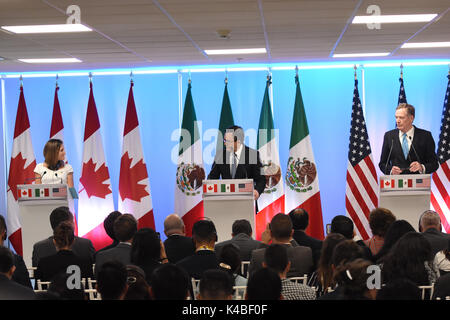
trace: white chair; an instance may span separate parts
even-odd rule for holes
[[[241,261],[241,273],[243,277],[248,278],[248,269],[250,262],[251,261]]]
[[[304,276],[298,277],[291,277],[287,278],[287,279],[296,283],[300,283],[306,285],[307,285],[307,275],[305,274]]]
[[[96,289],[96,283],[97,283],[95,279],[87,278],[87,289]]]
[[[31,268],[27,268],[29,274],[29,278],[32,279],[34,279],[34,273],[37,268],[38,267],[29,267]]]
[[[247,286],[233,286],[233,300],[244,300],[245,298],[245,297]]]
[[[197,296],[199,292],[199,289],[200,279],[191,278],[191,282],[192,286],[193,294],[192,300],[196,300]]]
[[[426,296],[426,292],[429,291],[429,294],[428,299],[431,300],[434,292],[434,283],[430,284],[432,285],[426,286],[419,286],[419,288],[421,291],[421,299],[424,300],[425,300]]]
[[[40,279],[36,279],[37,290],[43,291],[47,291],[48,288],[51,282],[49,281],[41,281]]]
[[[101,300],[101,294],[95,289],[85,289],[84,291],[87,295],[88,293],[89,300]]]

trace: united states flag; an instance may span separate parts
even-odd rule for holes
[[[400,85],[398,100],[398,101],[397,105],[401,103],[407,103],[406,95],[404,87],[403,75],[401,72],[401,75],[399,79]]]
[[[431,189],[431,208],[440,214],[442,224],[447,233],[450,233],[450,199],[449,195],[450,185],[450,145],[449,141],[450,137],[450,105],[449,101],[450,89],[450,74],[447,76],[449,80],[444,101],[441,126],[441,131],[439,139],[437,154],[439,163],[440,165],[438,169],[432,176],[433,183]]]
[[[378,181],[373,159],[366,126],[359,96],[358,86],[358,82],[355,78],[351,123],[347,173],[346,184],[346,213],[353,221],[360,237],[367,239],[371,237],[371,230],[368,222],[368,218],[370,211],[378,206]]]

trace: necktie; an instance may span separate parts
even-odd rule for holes
[[[402,145],[402,149],[404,154],[405,160],[407,157],[409,152],[409,148],[407,140],[406,133],[404,133],[403,136]]]
[[[237,167],[237,163],[236,165],[237,159],[236,155],[233,151],[232,156],[232,165],[231,170],[232,178],[236,177],[235,176],[236,171]]]

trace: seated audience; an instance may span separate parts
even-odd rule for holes
[[[99,252],[110,249],[116,247],[119,243],[114,233],[114,223],[115,221],[122,213],[118,211],[113,211],[105,218],[103,224],[106,234],[113,240],[112,244],[108,245],[103,248],[98,250],[95,254],[95,255]]]
[[[146,274],[142,269],[137,266],[133,265],[126,266],[127,274],[127,283],[128,287],[127,292],[123,300],[151,300],[150,287],[146,280]]]
[[[438,278],[435,284],[434,289],[433,299],[435,299],[439,298],[444,301],[447,297],[450,297],[450,273],[445,275]]]
[[[170,263],[176,263],[186,257],[193,255],[195,252],[195,246],[192,238],[185,235],[185,226],[183,220],[176,214],[170,214],[164,221],[164,232],[167,238],[164,242],[165,250]]]
[[[0,246],[0,300],[33,300],[36,298],[34,292],[31,288],[23,286],[12,280],[15,269],[14,261],[14,257],[11,251],[7,247]]]
[[[441,275],[441,276],[450,273],[450,241],[449,239],[447,248],[443,250],[438,252],[435,257],[434,262],[439,271]]]
[[[206,270],[202,275],[199,286],[199,293],[197,297],[198,300],[232,300],[233,287],[232,280],[228,273],[222,270],[211,269],[213,270]]]
[[[151,276],[151,293],[153,300],[186,300],[189,295],[190,281],[189,277],[185,270],[174,264],[168,263],[160,266],[154,270]]]
[[[419,222],[419,230],[423,235],[430,243],[431,247],[431,253],[433,257],[440,251],[448,248],[448,242],[450,239],[450,235],[445,233],[441,232],[442,228],[440,217],[438,213],[432,210],[426,210],[421,216]]]
[[[240,275],[241,263],[240,250],[235,244],[229,243],[223,247],[220,253],[219,260],[219,267],[228,273],[232,278],[233,282],[233,286],[247,286],[247,279]]]
[[[369,219],[369,225],[373,235],[370,239],[364,241],[371,251],[372,255],[376,255],[379,251],[383,245],[385,235],[387,231],[390,226],[396,219],[390,210],[383,208],[376,208],[370,212]]]
[[[381,287],[378,291],[376,296],[376,300],[421,300],[421,291],[415,283],[408,279],[403,278],[399,278],[391,281],[385,285]]]
[[[282,284],[280,278],[276,272],[267,268],[261,268],[254,272],[250,277],[248,281],[246,295],[246,300],[283,300],[282,291]]]
[[[371,274],[367,272],[367,268],[372,264],[371,262],[360,258],[341,264],[336,268],[334,277],[336,282],[341,293],[340,295],[335,296],[337,300],[375,300],[377,292],[375,288],[369,289],[367,285],[367,281]]]
[[[101,300],[123,300],[126,295],[128,289],[127,280],[127,271],[125,265],[118,261],[109,261],[104,263],[98,272],[96,289],[101,295]]]
[[[79,288],[69,288],[67,283],[72,281],[68,278],[72,275],[62,272],[54,276],[47,290],[47,292],[53,293],[58,296],[58,300],[86,300],[86,296],[84,290],[84,286],[81,282]]]

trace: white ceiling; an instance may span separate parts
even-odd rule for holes
[[[46,71],[76,69],[123,68],[216,64],[297,62],[318,61],[338,61],[330,56],[335,53],[388,52],[392,54],[384,59],[450,58],[450,48],[418,49],[399,49],[404,42],[450,41],[450,0],[223,0],[0,0],[0,25],[56,24],[65,23],[67,18],[65,12],[68,5],[75,4],[81,8],[81,22],[92,28],[94,32],[71,34],[37,34],[17,35],[0,31],[0,56],[6,60],[0,61],[0,72]],[[365,25],[353,25],[349,23],[354,15],[366,15],[368,5],[378,5],[383,15],[389,14],[438,13],[438,18],[429,23],[382,24],[380,29],[370,29]],[[265,47],[268,53],[242,56],[209,56],[204,53],[205,49],[247,48]],[[34,65],[18,62],[18,58],[51,58],[76,57],[84,62],[74,64],[48,64]],[[219,29],[231,30],[230,39],[222,39],[216,34]]]

